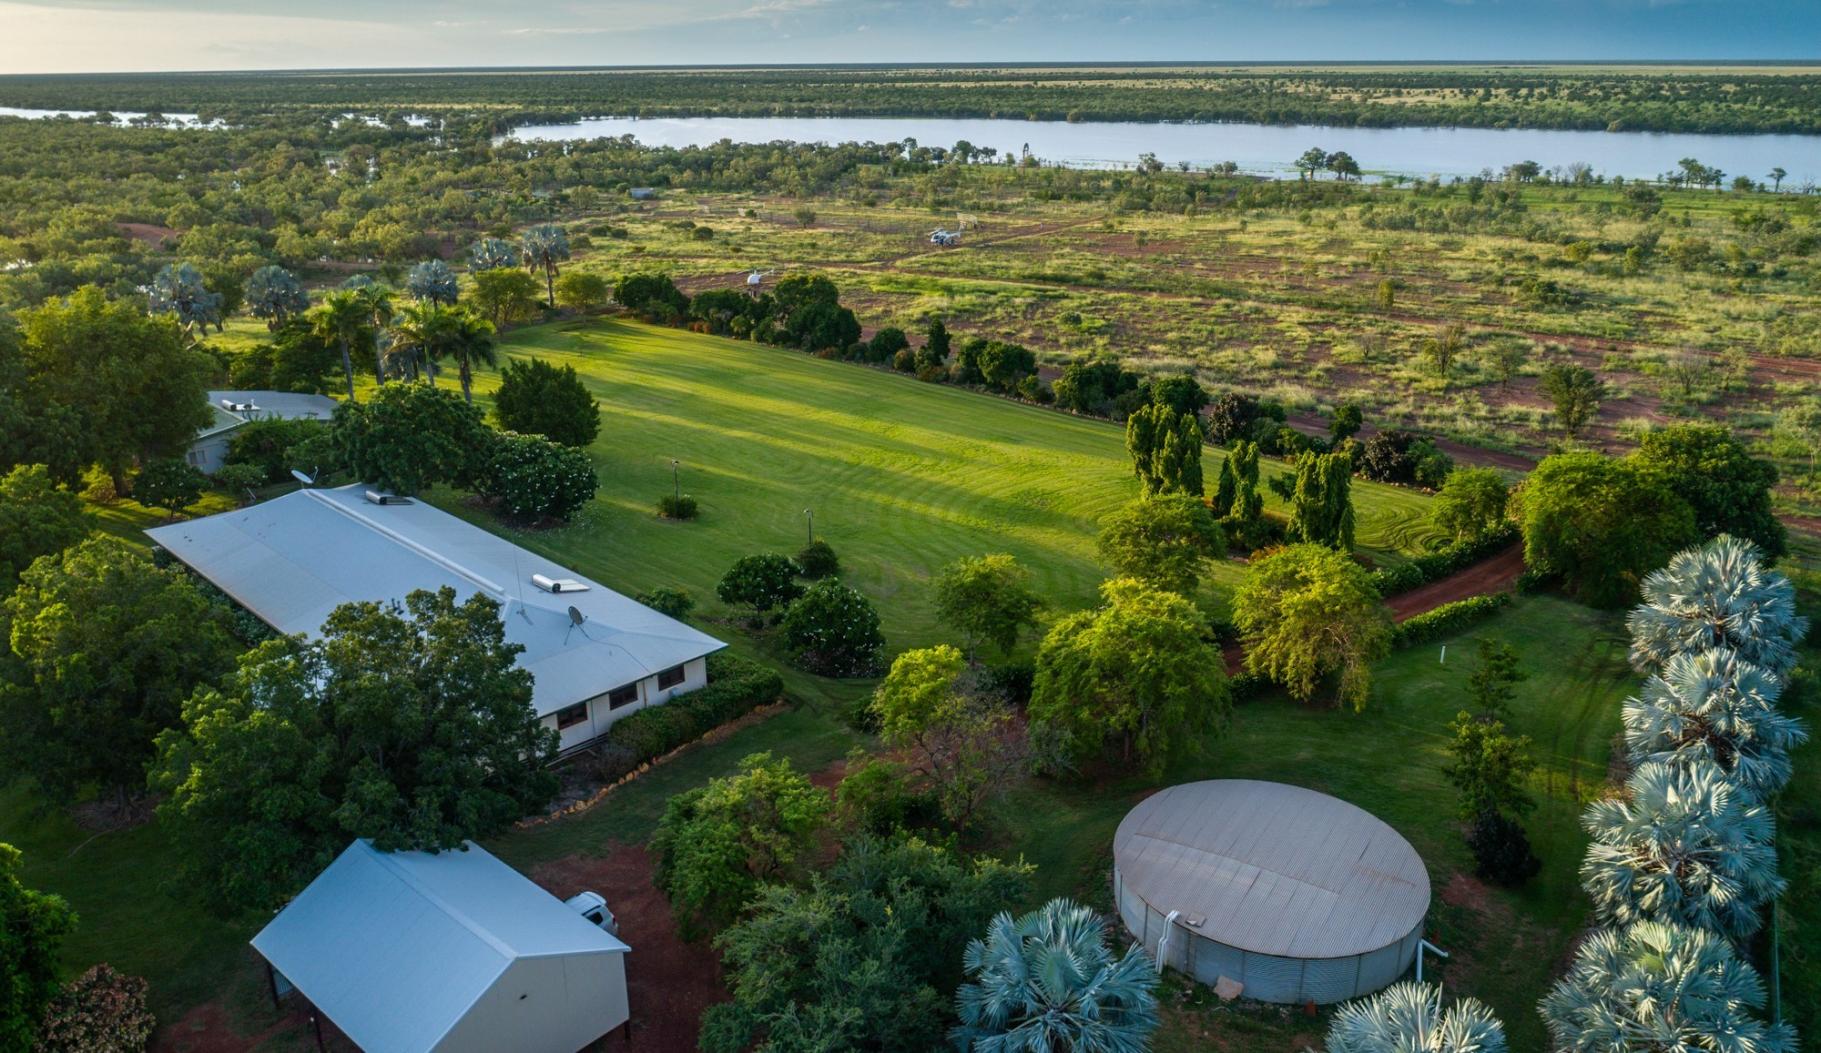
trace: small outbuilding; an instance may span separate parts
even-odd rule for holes
[[[1409,842],[1384,822],[1352,804],[1306,788],[1264,781],[1214,780],[1171,786],[1138,803],[1118,826],[1114,843],[1114,893],[1121,919],[1154,959],[1209,985],[1243,985],[1243,996],[1278,1003],[1332,1003],[1368,994],[1391,984],[1412,967],[1432,895],[1426,867]]]
[[[272,969],[274,996],[295,990],[329,1023],[366,1053],[573,1053],[630,1020],[624,963],[628,946],[476,845],[457,851],[383,853],[362,839],[352,844],[252,940]]]
[[[336,400],[326,396],[273,391],[217,390],[206,393],[213,418],[209,424],[199,430],[186,454],[187,462],[211,476],[226,463],[234,433],[255,420],[331,420],[337,405]]]

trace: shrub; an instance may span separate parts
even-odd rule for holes
[[[1473,823],[1467,841],[1476,861],[1476,873],[1480,878],[1511,887],[1519,887],[1540,872],[1541,862],[1534,853],[1521,824],[1496,811],[1489,810],[1479,814]]]
[[[657,505],[658,514],[664,518],[676,520],[688,520],[696,518],[699,512],[698,501],[691,495],[673,494],[661,495]]]
[[[541,359],[525,360],[509,359],[500,372],[500,385],[496,395],[494,414],[504,429],[524,434],[537,434],[567,446],[588,446],[600,432],[599,408],[571,365],[555,366]]]
[[[182,460],[171,458],[149,462],[141,471],[134,483],[134,498],[145,506],[165,508],[172,516],[193,504],[200,498],[208,480],[200,470]]]
[[[1517,525],[1508,523],[1478,537],[1456,542],[1404,564],[1373,571],[1372,580],[1382,596],[1387,597],[1411,590],[1441,579],[1467,568],[1515,543],[1520,535]]]
[[[915,352],[909,348],[905,348],[896,352],[891,359],[892,368],[897,372],[908,373],[915,373],[917,369]]]
[[[290,462],[286,456],[290,450],[307,439],[326,434],[329,426],[324,422],[313,420],[262,419],[249,422],[234,431],[230,437],[227,463],[231,465],[250,465],[260,469],[266,482],[279,482],[289,479]]]
[[[916,818],[927,818],[934,812],[933,803],[915,789],[910,776],[903,766],[887,759],[867,755],[862,749],[850,754],[842,780],[835,788],[836,813],[842,825],[855,832],[883,835],[910,824]]]
[[[886,327],[877,331],[867,346],[866,355],[868,362],[883,363],[895,362],[900,354],[910,350],[908,339],[902,330],[894,327]],[[914,363],[914,351],[911,361]]]
[[[789,557],[767,553],[743,557],[734,564],[717,585],[717,595],[724,603],[749,606],[759,615],[787,604],[802,594],[802,588],[795,582],[800,570]]]
[[[784,640],[793,658],[801,667],[824,676],[848,677],[873,675],[878,671],[884,645],[878,615],[872,604],[857,591],[833,578],[816,583],[790,605],[783,619]]]
[[[796,560],[800,575],[805,578],[814,580],[835,576],[840,572],[838,557],[827,541],[815,540],[806,545],[797,555]]]
[[[1427,642],[1455,634],[1470,626],[1488,618],[1511,602],[1510,593],[1495,593],[1465,599],[1444,604],[1430,611],[1415,616],[1396,626],[1393,633],[1393,646],[1406,646]]]
[[[600,745],[625,754],[627,771],[705,735],[711,729],[778,699],[784,688],[778,672],[738,656],[717,653],[708,658],[709,685],[664,704],[646,707],[614,722]]]
[[[64,987],[47,1007],[32,1053],[142,1053],[146,1048],[156,1022],[146,1003],[147,983],[141,978],[126,976],[104,963],[94,966]]]
[[[639,594],[635,598],[637,602],[669,617],[682,620],[694,609],[695,601],[688,593],[681,589],[669,587],[658,587]]]
[[[539,437],[501,431],[494,440],[494,449],[480,488],[504,515],[517,519],[567,521],[595,496],[599,481],[586,453]]]

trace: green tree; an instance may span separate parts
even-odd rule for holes
[[[1329,432],[1331,442],[1337,444],[1357,434],[1363,425],[1364,421],[1363,411],[1357,404],[1348,402],[1337,405],[1330,415]]]
[[[205,331],[211,324],[220,332],[223,319],[223,296],[208,287],[201,272],[188,262],[166,264],[155,276],[148,290],[148,310],[155,315],[167,315],[175,319],[185,339],[194,341],[199,331]]]
[[[0,597],[11,592],[21,572],[37,558],[61,552],[87,535],[95,523],[81,497],[57,485],[44,465],[20,465],[0,477]]]
[[[777,554],[757,554],[743,557],[734,564],[718,583],[716,591],[722,602],[732,605],[750,606],[758,616],[777,608],[786,606],[802,594],[802,588],[797,582],[799,569],[789,557]]]
[[[867,343],[866,356],[868,361],[878,364],[890,364],[900,352],[907,350],[910,346],[908,338],[902,329],[887,326],[876,331],[873,338]]]
[[[1199,497],[1204,489],[1201,465],[1202,430],[1199,419],[1193,415],[1176,413],[1167,406],[1154,403],[1136,410],[1127,420],[1127,448],[1146,495],[1179,492]]]
[[[1503,1026],[1487,1006],[1468,997],[1444,1007],[1441,986],[1402,981],[1367,998],[1347,1002],[1338,1009],[1330,1025],[1324,1047],[1327,1053],[1505,1053],[1507,1047]]]
[[[1097,542],[1100,558],[1119,576],[1139,579],[1155,587],[1192,597],[1198,588],[1205,563],[1225,556],[1225,538],[1205,503],[1185,493],[1166,493],[1129,502],[1105,521]]]
[[[349,603],[333,610],[316,640],[272,639],[242,657],[238,670],[219,691],[203,687],[184,704],[182,726],[160,734],[152,784],[168,796],[157,812],[178,849],[185,878],[220,907],[270,910],[286,902],[355,838],[371,838],[382,851],[458,849],[465,840],[489,837],[549,800],[557,785],[547,766],[556,749],[556,732],[538,722],[532,703],[532,675],[515,664],[521,646],[506,641],[498,603],[478,593],[458,603],[453,588],[413,592],[401,604]]]
[[[503,428],[524,434],[538,434],[570,447],[586,447],[594,441],[600,430],[600,410],[594,398],[582,383],[572,365],[555,366],[541,358],[508,359],[500,372],[500,382],[494,399],[494,414]]]
[[[583,451],[557,444],[540,436],[503,432],[491,436],[489,461],[476,480],[476,490],[493,502],[499,513],[516,520],[568,522],[595,496],[599,483],[592,461]]]
[[[1327,166],[1329,156],[1326,151],[1318,147],[1312,147],[1297,158],[1294,165],[1303,179],[1307,179]]]
[[[1723,425],[1711,423],[1677,423],[1646,433],[1628,459],[1646,470],[1661,473],[1693,511],[1697,528],[1706,539],[1726,534],[1753,542],[1770,561],[1780,558],[1787,550],[1787,533],[1772,508],[1772,496],[1779,474],[1771,462],[1752,457],[1746,447]]]
[[[1436,528],[1457,541],[1477,540],[1497,529],[1504,522],[1509,491],[1503,479],[1495,470],[1488,468],[1462,468],[1451,472],[1432,504],[1430,520]]]
[[[1031,573],[1008,554],[990,554],[978,557],[965,557],[942,568],[933,582],[937,614],[946,625],[961,633],[967,654],[971,659],[982,645],[991,644],[1007,657],[1011,654],[1023,629],[1037,627],[1037,616],[1045,604],[1031,585]]]
[[[1291,498],[1290,520],[1285,533],[1291,541],[1324,545],[1346,552],[1352,550],[1355,533],[1355,516],[1350,497],[1351,461],[1346,454],[1320,454],[1306,452],[1298,456],[1294,466],[1295,480]]]
[[[921,1053],[940,1048],[949,1014],[945,994],[960,981],[962,956],[970,936],[982,930],[994,913],[1029,896],[1031,867],[987,858],[968,859],[953,850],[903,834],[886,839],[865,836],[848,842],[833,865],[813,873],[803,888],[773,883],[760,891],[747,917],[717,937],[732,997],[704,1013],[700,1048],[707,1053],[742,1053],[747,1050],[867,1050],[882,1053]]]
[[[1698,537],[1692,509],[1659,475],[1590,451],[1547,456],[1526,480],[1519,497],[1527,566],[1537,573],[1560,578],[1572,594],[1597,606],[1619,606],[1635,598],[1643,576],[1668,562],[1672,554]]]
[[[266,265],[253,272],[247,283],[245,295],[249,309],[254,316],[265,319],[269,330],[275,332],[309,308],[308,295],[296,278],[285,268],[275,265]]]
[[[118,493],[127,493],[127,470],[134,462],[181,454],[190,445],[198,429],[212,420],[205,393],[214,362],[206,353],[185,346],[173,322],[146,316],[128,303],[109,301],[100,289],[87,285],[67,297],[21,313],[22,355],[33,396],[47,404],[71,408],[73,430],[62,435],[108,472]]]
[[[1222,457],[1216,492],[1211,502],[1211,513],[1218,519],[1224,519],[1234,512],[1238,495],[1238,484],[1234,469],[1234,456]]]
[[[1234,620],[1245,640],[1247,670],[1281,683],[1292,696],[1304,702],[1312,698],[1319,681],[1330,674],[1339,673],[1336,701],[1362,710],[1370,689],[1370,665],[1390,651],[1391,622],[1365,569],[1345,554],[1323,546],[1305,543],[1286,546],[1252,561],[1233,599]]]
[[[116,539],[97,537],[35,562],[22,573],[17,588],[0,609],[0,639],[11,639],[4,683],[0,683],[0,753],[10,770],[31,776],[48,798],[61,804],[75,801],[86,786],[96,786],[122,803],[142,789],[155,735],[178,722],[182,701],[200,684],[210,684],[231,670],[237,650],[226,609],[210,601],[181,573],[160,569]]]
[[[950,1033],[955,1048],[973,1053],[1044,1053],[1065,1049],[1077,1053],[1128,1053],[1149,1048],[1149,1038],[1159,1025],[1155,989],[1159,978],[1147,953],[1133,945],[1116,957],[1110,945],[1105,923],[1092,909],[1065,899],[1053,899],[1037,910],[1014,919],[1008,912],[995,915],[984,938],[969,942],[963,960],[970,980],[955,992],[959,1023]]]
[[[368,306],[354,289],[332,291],[307,314],[315,337],[338,347],[341,357],[349,402],[355,401],[353,354],[355,350],[370,350],[376,345],[377,331],[372,324]]]
[[[554,286],[559,263],[570,258],[571,252],[566,231],[561,226],[553,224],[542,224],[525,229],[521,238],[521,258],[527,269],[536,272],[541,271],[546,279],[547,293],[546,302],[554,306],[556,302]]]
[[[1677,653],[1646,680],[1638,697],[1627,699],[1622,711],[1627,757],[1634,770],[1652,762],[1681,765],[1716,764],[1744,790],[1760,800],[1768,800],[1787,785],[1792,775],[1791,752],[1809,738],[1803,722],[1778,708],[1784,680],[1747,661],[1730,649],[1718,648],[1697,653]]]
[[[459,297],[459,284],[455,272],[442,259],[432,259],[418,263],[412,267],[406,279],[405,288],[415,301],[447,307],[454,305]]]
[[[1480,715],[1502,719],[1508,715],[1510,704],[1515,698],[1515,685],[1526,679],[1525,675],[1518,667],[1518,654],[1508,643],[1489,637],[1481,637],[1477,642],[1476,659],[1468,681],[1468,697]]]
[[[1580,943],[1567,973],[1542,1000],[1540,1008],[1556,1053],[1602,1053],[1648,1049],[1653,1036],[1668,1036],[1669,1048],[1706,1051],[1737,1050],[1755,1053],[1798,1053],[1795,1030],[1786,1024],[1766,1024],[1754,1014],[1766,1005],[1765,987],[1750,962],[1738,956],[1729,940],[1721,933],[1647,921],[1624,929],[1600,929]]]
[[[105,963],[94,965],[59,991],[46,1008],[32,1053],[144,1053],[154,1031],[155,1019],[147,1005],[148,982],[140,978],[124,976]]]
[[[1116,579],[1102,585],[1103,607],[1062,618],[1047,634],[1037,654],[1033,691],[1028,710],[1034,740],[1069,762],[1092,759],[1116,743],[1123,763],[1136,763],[1155,773],[1172,754],[1200,733],[1224,726],[1230,706],[1222,655],[1207,639],[1205,618],[1186,598],[1131,579]]]
[[[950,334],[942,320],[938,319],[931,322],[927,331],[925,344],[916,351],[916,365],[919,373],[941,369],[946,366],[951,346]]]
[[[1606,395],[1605,386],[1595,373],[1583,366],[1559,363],[1550,366],[1544,371],[1541,386],[1553,403],[1556,421],[1567,435],[1574,436],[1596,415]]]
[[[667,274],[631,273],[622,276],[614,283],[613,299],[626,309],[651,316],[672,319],[682,316],[690,307],[690,298],[678,289]]]
[[[411,356],[425,364],[428,377],[433,384],[435,363],[447,359],[456,361],[463,398],[473,404],[473,369],[476,363],[494,364],[496,360],[493,324],[463,306],[448,307],[432,301],[407,304],[393,321],[391,329],[391,351]]]
[[[958,830],[967,830],[983,805],[1003,791],[1026,757],[1009,705],[971,681],[968,664],[958,649],[945,644],[931,648],[910,650],[899,655],[873,695],[870,707],[886,747],[905,757],[912,768],[931,782],[944,815]]]
[[[59,991],[60,950],[63,939],[76,929],[77,916],[62,898],[25,887],[18,878],[22,854],[10,844],[0,843],[0,1048],[9,1051],[30,1051],[43,1013]]]
[[[208,483],[207,477],[198,469],[184,460],[176,458],[164,458],[146,463],[135,479],[135,497],[143,506],[164,508],[173,517],[199,500]]]
[[[656,859],[653,884],[668,897],[679,923],[691,938],[706,929],[721,929],[739,915],[765,882],[791,877],[829,818],[831,807],[828,795],[791,767],[789,760],[758,752],[741,760],[738,774],[717,778],[671,798],[649,844]]]
[[[1492,716],[1461,711],[1450,728],[1453,737],[1448,747],[1450,759],[1443,771],[1457,792],[1460,818],[1468,821],[1488,812],[1511,816],[1524,814],[1534,808],[1535,802],[1523,785],[1535,766],[1528,736],[1511,736],[1502,721]]]
[[[876,609],[861,593],[837,579],[825,579],[812,585],[790,604],[781,621],[785,646],[800,667],[823,676],[846,677],[877,675],[884,644]]]
[[[344,402],[336,408],[331,432],[338,455],[358,479],[393,493],[413,495],[439,483],[469,484],[485,466],[492,448],[491,435],[478,409],[448,390],[391,381],[379,386],[367,404]]]
[[[597,310],[604,306],[610,297],[611,289],[605,278],[596,274],[573,270],[555,281],[554,288],[555,301],[565,308],[580,313],[586,313]]]
[[[474,287],[470,296],[471,302],[498,328],[530,318],[536,307],[535,280],[532,275],[514,268],[498,268],[477,271],[472,274]]]
[[[1151,403],[1169,408],[1175,414],[1197,416],[1210,403],[1210,397],[1190,372],[1151,378],[1148,384]],[[1112,392],[1111,396],[1116,397],[1118,392]]]
[[[1263,499],[1258,489],[1259,477],[1259,448],[1257,443],[1242,441],[1235,445],[1231,455],[1236,483],[1236,491],[1231,516],[1241,524],[1251,524],[1259,521],[1263,514]]]

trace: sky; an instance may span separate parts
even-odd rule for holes
[[[0,0],[0,73],[463,66],[761,64],[848,62],[1182,61],[1821,59],[1821,0],[776,0],[27,0]]]

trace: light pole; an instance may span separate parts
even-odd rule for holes
[[[813,545],[814,541],[813,520],[813,509],[806,508],[803,512],[807,521],[808,539],[808,543]]]
[[[676,503],[680,505],[680,483],[679,464],[678,460],[674,459],[671,461],[673,469],[673,492]]]

